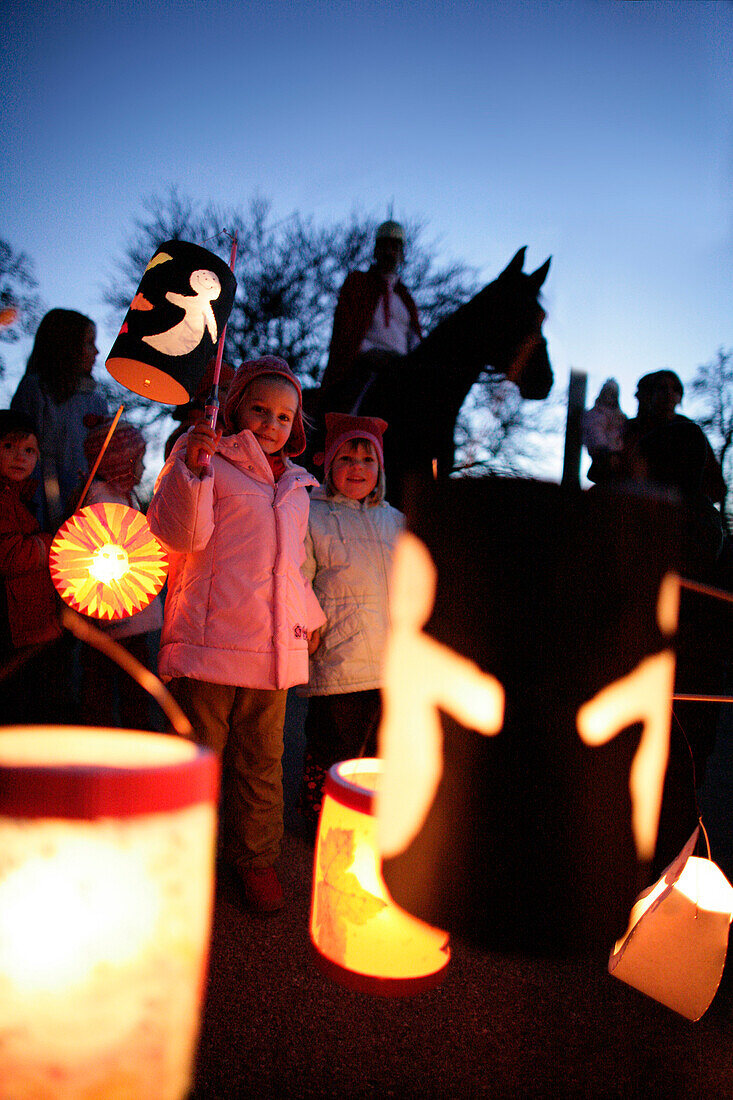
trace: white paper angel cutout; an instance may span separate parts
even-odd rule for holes
[[[210,303],[219,297],[221,290],[220,280],[214,272],[206,269],[197,269],[190,275],[190,283],[195,295],[184,295],[170,291],[165,295],[167,300],[181,307],[185,312],[184,318],[172,328],[161,333],[142,337],[142,340],[164,355],[177,356],[186,355],[195,350],[203,337],[206,328],[212,340],[216,344],[219,329]]]
[[[379,754],[386,762],[383,779],[376,796],[381,854],[392,857],[405,849],[419,832],[434,800],[443,770],[443,739],[440,710],[446,711],[467,727],[492,736],[502,728],[504,711],[504,689],[496,678],[481,671],[476,664],[421,632],[432,611],[438,574],[427,548],[415,535],[403,533],[396,546],[390,590],[391,631],[386,649],[382,717],[379,733]]]

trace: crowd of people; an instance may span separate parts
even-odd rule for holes
[[[388,503],[383,454],[384,419],[359,415],[360,395],[371,374],[411,351],[423,336],[417,306],[399,277],[405,237],[399,224],[390,220],[377,229],[372,268],[349,274],[339,296],[322,390],[325,416],[325,451],[315,459],[324,482],[295,460],[307,448],[300,382],[283,359],[270,355],[221,371],[222,417],[214,430],[203,415],[211,368],[190,403],[175,412],[181,423],[169,440],[146,519],[170,557],[167,591],[136,615],[106,627],[116,640],[160,675],[192,723],[195,740],[219,753],[224,764],[219,854],[240,876],[245,899],[255,913],[275,912],[286,900],[275,868],[283,830],[282,752],[287,691],[296,686],[307,699],[306,744],[299,807],[313,836],[328,768],[338,760],[375,753],[381,703],[381,662],[388,625],[388,577],[403,515]],[[54,533],[79,502],[80,490],[101,452],[113,420],[91,373],[97,354],[94,322],[75,311],[54,309],[44,317],[10,409],[0,412],[0,600],[0,660],[5,671],[0,691],[6,721],[26,721],[40,694],[28,686],[43,675],[47,720],[59,722],[73,712],[89,724],[149,728],[149,706],[129,684],[121,690],[109,659],[87,648],[75,657],[58,624],[58,599],[48,571],[49,546]],[[689,510],[689,571],[706,579],[722,552],[723,528],[718,507],[726,492],[720,467],[699,426],[676,412],[684,387],[674,372],[662,370],[639,379],[637,416],[629,420],[620,409],[618,384],[609,379],[585,419],[585,443],[592,458],[591,481],[660,487],[680,497]],[[83,503],[114,502],[140,509],[136,491],[142,475],[146,440],[135,426],[120,420],[102,457]]]

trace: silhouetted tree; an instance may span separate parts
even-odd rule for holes
[[[525,403],[514,383],[488,380],[473,387],[458,418],[455,435],[457,472],[464,476],[480,476],[488,473],[498,476],[531,476],[559,479],[561,471],[565,397],[552,396],[542,403]]]
[[[694,418],[706,433],[721,465],[728,489],[722,510],[729,530],[731,525],[731,513],[728,504],[730,497],[730,486],[733,479],[733,348],[725,351],[721,346],[713,360],[698,367],[696,374],[688,384],[690,392],[694,396],[699,412]]]
[[[0,310],[16,310],[16,315],[10,322],[0,326],[0,342],[15,343],[23,337],[34,333],[44,311],[44,307],[41,297],[34,291],[38,285],[31,259],[24,252],[16,253],[7,241],[0,239]],[[5,360],[0,353],[0,378],[5,374]]]
[[[136,220],[134,233],[118,266],[118,275],[108,284],[103,297],[115,310],[114,322],[122,320],[153,251],[166,239],[187,239],[229,257],[229,242],[224,232],[238,236],[235,272],[239,286],[227,329],[226,358],[235,365],[244,359],[279,353],[306,385],[316,385],[325,366],[337,293],[348,271],[370,264],[377,219],[354,212],[344,221],[322,226],[296,212],[275,222],[269,201],[256,196],[245,211],[208,204],[204,208],[172,188],[165,197],[155,196],[145,202],[145,216]],[[428,330],[477,290],[476,276],[463,262],[437,264],[434,245],[424,244],[424,224],[415,220],[406,223],[406,259],[402,277],[413,293]]]
[[[336,301],[347,272],[368,267],[372,259],[375,229],[381,218],[353,212],[343,220],[321,225],[297,212],[276,221],[272,216],[270,202],[255,196],[245,209],[198,203],[171,187],[166,194],[147,199],[114,274],[104,291],[104,299],[113,309],[112,326],[119,325],[138,287],[143,271],[159,244],[172,238],[196,242],[228,259],[231,235],[236,233],[238,242],[235,270],[238,288],[227,328],[225,358],[236,367],[243,360],[273,353],[285,358],[306,387],[318,384],[326,363]],[[471,297],[479,287],[476,272],[460,261],[439,262],[435,242],[426,242],[426,225],[419,219],[401,219],[406,233],[405,259],[401,276],[416,300],[426,332]],[[467,409],[479,409],[488,404],[501,421],[501,446],[518,454],[529,437],[521,432],[524,405],[513,385],[504,386],[488,378],[474,386]],[[122,401],[128,414],[144,426],[167,416],[170,410],[136,397],[109,380],[103,382],[112,407]],[[474,444],[483,461],[485,441],[472,435],[470,414],[462,417],[461,442]],[[489,446],[493,454],[500,446],[492,440]]]

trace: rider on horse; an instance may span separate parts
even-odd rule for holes
[[[347,403],[351,412],[356,412],[365,388],[377,370],[412,351],[422,339],[422,329],[416,305],[411,295],[397,275],[404,253],[404,230],[398,222],[389,219],[376,229],[373,264],[368,271],[353,271],[348,274],[340,292],[335,312],[328,362],[320,385],[340,407]]]

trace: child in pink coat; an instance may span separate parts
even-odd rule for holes
[[[305,449],[300,385],[284,360],[269,356],[242,364],[235,374],[225,403],[223,432],[200,422],[178,440],[159,477],[148,513],[150,528],[170,552],[171,563],[158,670],[192,722],[197,740],[221,753],[224,760],[222,813],[223,851],[243,879],[246,901],[255,912],[271,912],[283,906],[283,893],[274,868],[283,830],[282,758],[286,689],[308,680],[308,638],[326,620],[311,587],[301,574],[309,505],[307,487],[317,485],[316,478],[290,460]]]

